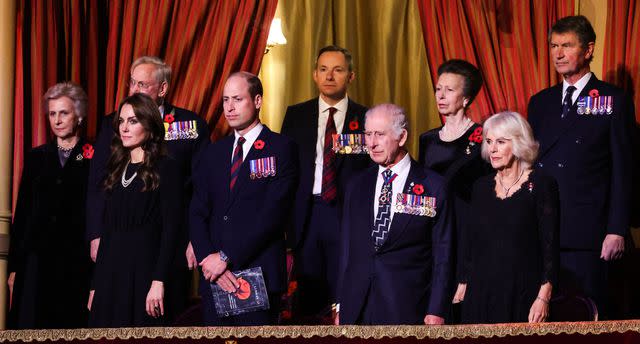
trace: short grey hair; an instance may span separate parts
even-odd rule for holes
[[[401,136],[403,129],[409,132],[409,125],[407,117],[406,112],[403,108],[397,105],[389,103],[383,103],[375,106],[367,111],[365,115],[365,120],[373,114],[378,112],[386,114],[391,117],[392,121],[392,130],[396,139]]]
[[[58,99],[62,97],[68,97],[73,103],[75,116],[79,119],[84,119],[87,115],[87,109],[88,99],[87,95],[80,85],[71,82],[61,82],[63,83],[58,83],[50,87],[43,96],[42,100],[42,104],[45,115],[49,113],[49,101]]]
[[[131,74],[137,66],[144,64],[149,64],[154,65],[155,69],[154,75],[158,83],[166,82],[168,87],[170,85],[172,72],[171,67],[166,64],[163,60],[158,57],[154,56],[141,56],[134,61],[131,66],[130,70]]]
[[[531,128],[529,124],[519,113],[510,111],[505,111],[493,115],[485,121],[483,128],[483,134],[484,138],[490,131],[495,136],[503,137],[512,140],[512,151],[515,157],[523,164],[525,168],[530,168],[538,156],[539,144],[535,139]],[[489,150],[486,140],[483,140],[481,154],[485,160],[490,161]]]

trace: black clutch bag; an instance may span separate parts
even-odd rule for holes
[[[261,267],[254,268],[232,272],[238,280],[240,286],[235,293],[229,293],[225,291],[216,284],[211,282],[210,286],[218,317],[227,317],[255,311],[269,309],[269,301]]]

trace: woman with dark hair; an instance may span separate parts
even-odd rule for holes
[[[143,94],[135,94],[123,99],[113,123],[117,135],[112,140],[110,156],[107,167],[107,175],[104,185],[107,197],[103,222],[104,233],[98,252],[93,283],[88,305],[91,311],[89,325],[94,327],[156,326],[166,324],[167,312],[164,295],[168,294],[165,289],[174,255],[178,232],[183,218],[182,191],[182,179],[178,167],[165,153],[164,128],[158,108],[151,98]]]
[[[419,161],[426,167],[442,175],[449,188],[454,205],[455,212],[457,275],[457,281],[463,281],[467,278],[461,274],[462,268],[463,256],[466,252],[464,236],[465,221],[468,217],[472,186],[476,179],[490,172],[490,167],[482,159],[480,155],[480,148],[482,141],[482,126],[474,122],[468,117],[467,110],[482,87],[482,77],[480,71],[468,61],[452,59],[445,62],[438,67],[438,77],[435,92],[439,114],[444,117],[445,124],[441,127],[428,131],[420,136],[419,155]],[[454,304],[462,303],[462,298],[456,294],[453,299]],[[455,308],[454,323],[458,320],[458,310]]]
[[[89,292],[89,268],[88,247],[84,241],[85,219],[85,199],[89,162],[93,154],[93,149],[81,136],[83,120],[86,116],[87,96],[81,87],[72,83],[67,82],[57,84],[48,89],[43,98],[43,108],[53,135],[53,140],[32,150],[26,155],[11,234],[8,283],[10,292],[9,327],[21,329],[64,328],[85,327],[87,319],[85,302]]]

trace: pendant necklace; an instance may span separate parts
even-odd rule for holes
[[[523,175],[524,171],[524,169],[523,169],[520,174],[519,176],[513,184],[507,188],[505,188],[504,184],[503,186],[502,177],[500,174],[499,181],[500,185],[503,189],[505,192],[505,198],[509,196],[509,192],[519,181]]]
[[[128,179],[125,178],[128,166],[129,166],[130,160],[129,160],[126,165],[123,172],[121,179],[121,183],[124,188],[128,187],[132,182],[137,175],[137,172],[136,172]]]

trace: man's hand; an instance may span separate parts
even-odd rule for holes
[[[235,276],[231,271],[227,270],[222,274],[220,275],[216,281],[217,285],[219,286],[225,291],[229,293],[235,293],[240,286]]]
[[[91,240],[90,245],[90,254],[91,260],[95,263],[97,259],[97,255],[100,243],[100,238],[96,238],[96,239]]]
[[[459,283],[456,291],[453,298],[452,303],[455,304],[459,303],[464,301],[464,299],[466,292],[466,283]]]
[[[432,315],[427,314],[424,319],[425,326],[426,325],[443,325],[444,323],[444,318],[438,316]]]
[[[603,242],[602,247],[601,254],[600,258],[606,261],[616,260],[621,258],[624,252],[624,237],[616,234],[607,234]]]
[[[192,270],[198,266],[198,263],[194,253],[193,247],[191,243],[192,242],[189,242],[185,253],[187,262],[187,267],[188,265],[189,270]]]
[[[212,282],[216,280],[227,268],[227,263],[221,260],[219,253],[213,253],[204,258],[199,264],[202,268],[203,276],[207,281]]]

